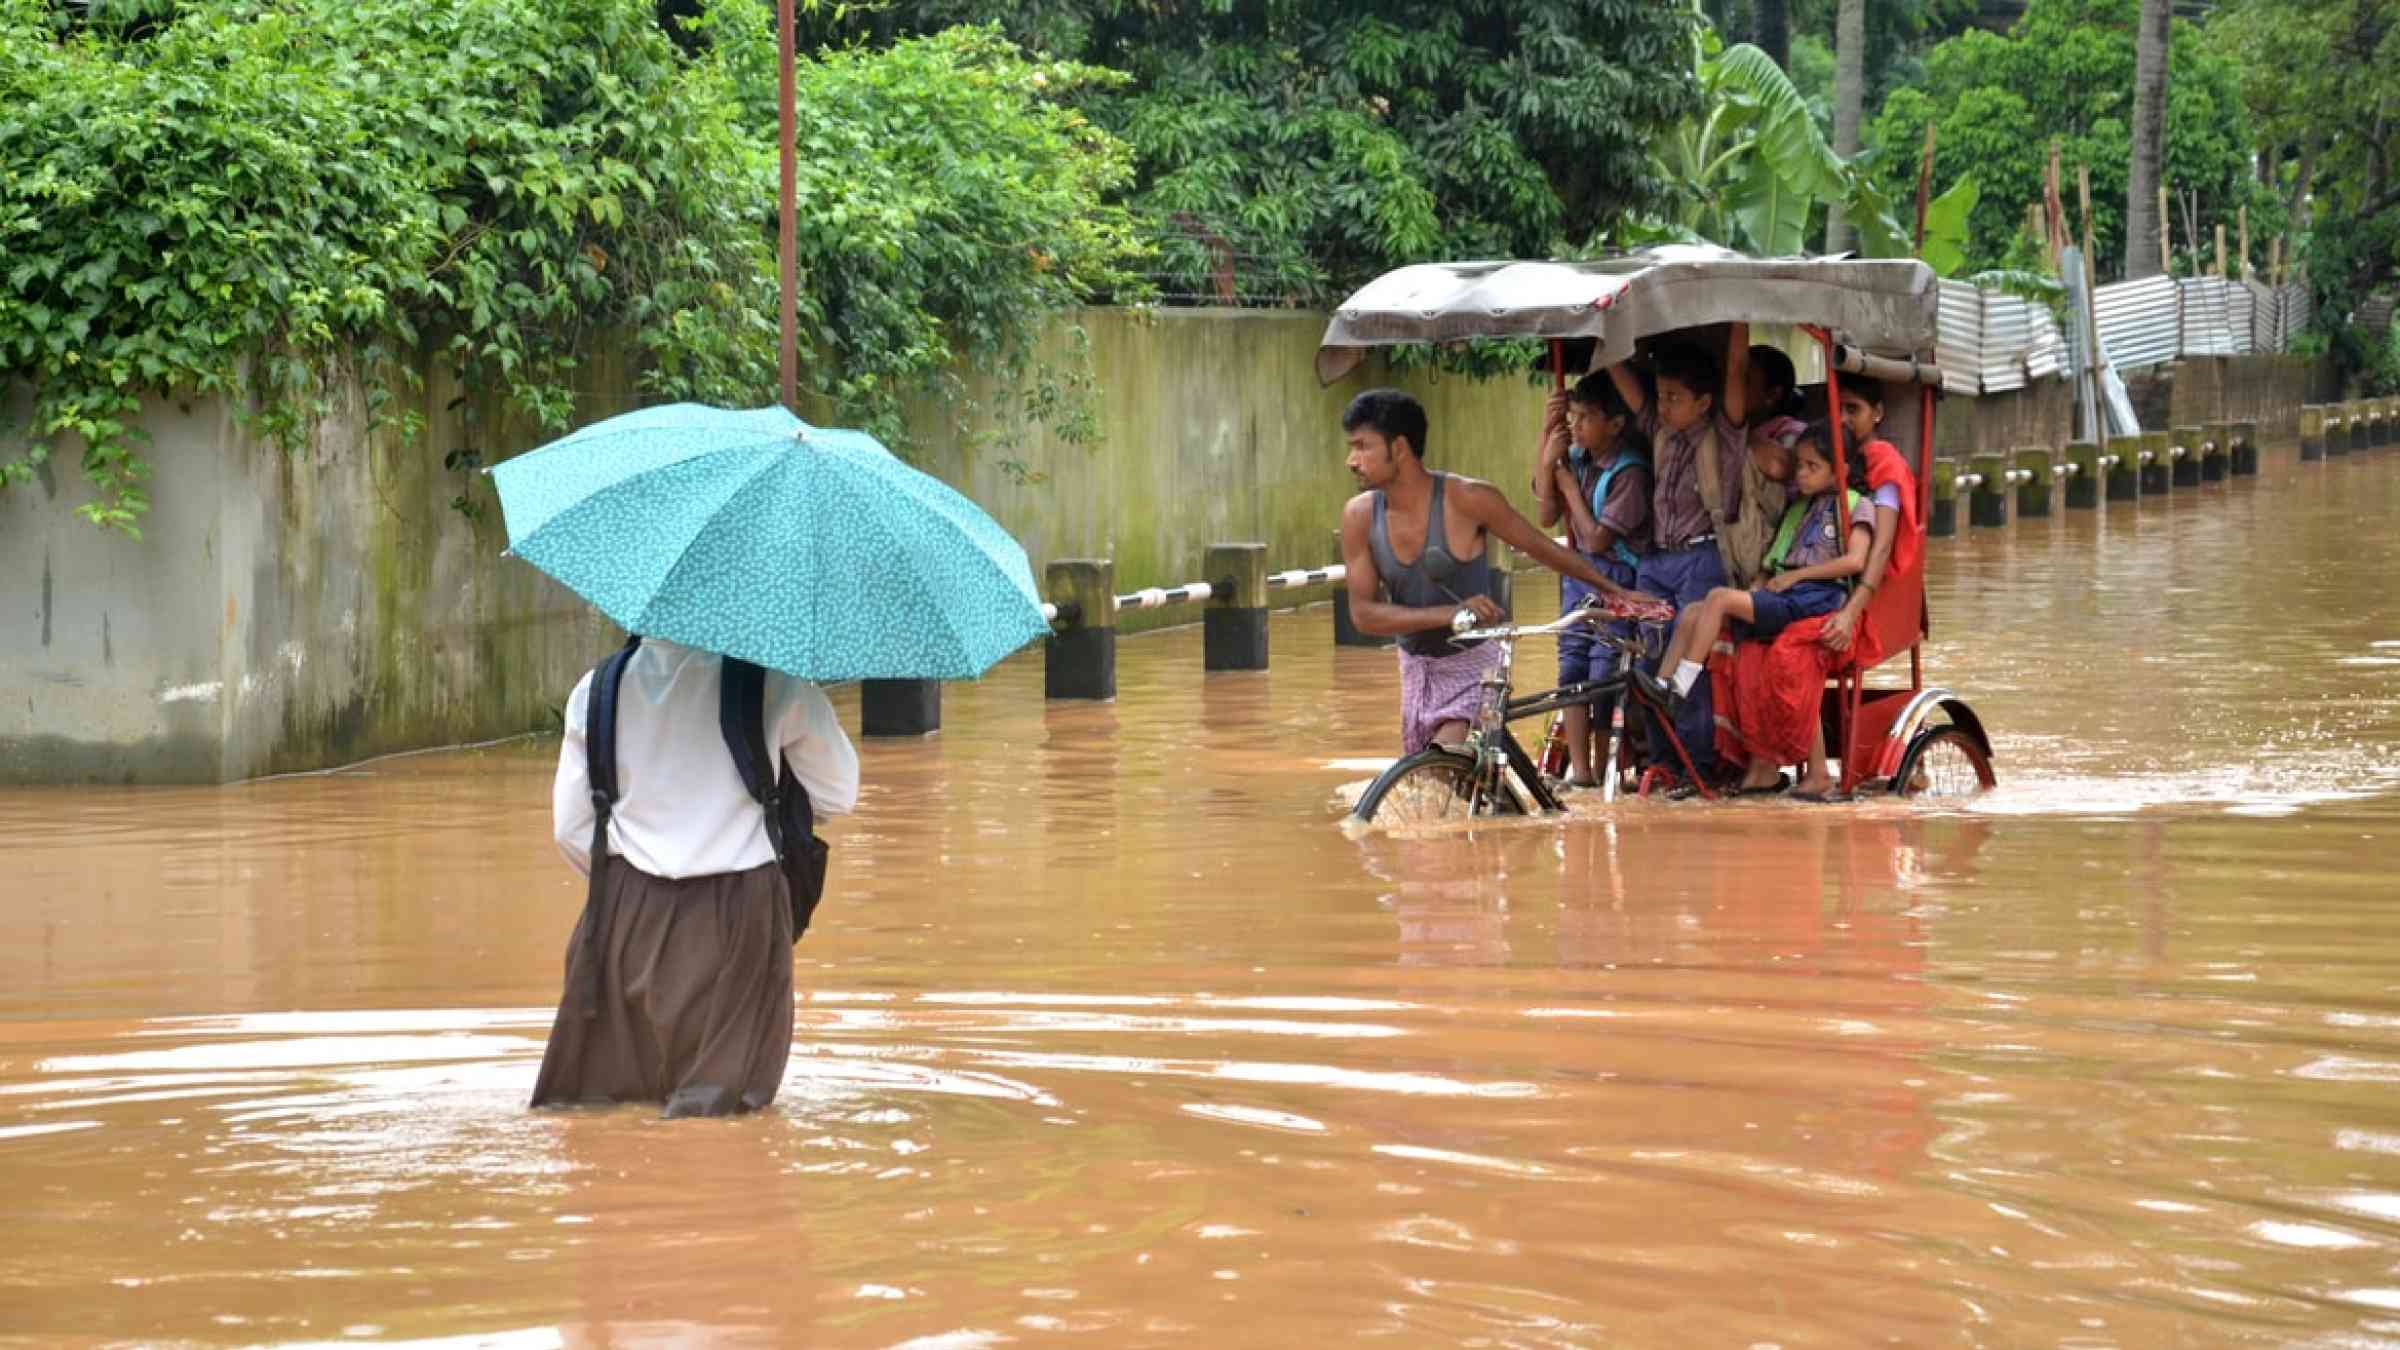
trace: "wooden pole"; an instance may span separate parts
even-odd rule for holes
[[[2051,144],[2044,180],[2045,231],[2049,256],[2053,273],[2058,273],[2063,266],[2064,226],[2064,212],[2060,186],[2060,144],[2055,139]]]
[[[2085,258],[2088,286],[2091,278],[2090,273],[2092,256],[2094,251],[2089,164],[2079,164],[2078,176],[2079,190],[2079,208],[2081,220],[2082,250]]]
[[[778,0],[779,126],[780,170],[778,226],[780,300],[780,398],[785,409],[797,411],[796,157],[795,0]]]
[[[2160,261],[2162,272],[2172,275],[2171,246],[2171,219],[2168,213],[2168,190],[2163,180],[2158,189],[2158,220]]]
[[[2074,319],[2083,330],[2089,370],[2078,378],[2089,380],[2090,406],[2093,411],[2092,424],[2085,429],[2087,437],[2100,440],[2105,437],[2101,372],[2103,361],[2096,325],[2096,283],[2089,164],[2078,164],[2079,211],[2081,215],[2083,303]],[[2054,141],[2054,165],[2057,151]]]
[[[2247,207],[2244,203],[2238,211],[2239,235],[2238,272],[2240,279],[2248,281],[2252,274],[2250,259],[2250,235],[2247,214]]]
[[[2227,276],[2227,244],[2225,227],[2221,221],[2215,225],[2214,234],[2216,257],[2216,275],[2221,278]]]
[[[2272,242],[2268,275],[2273,285],[2280,286],[2284,284],[2284,258],[2285,236],[2279,235]]]

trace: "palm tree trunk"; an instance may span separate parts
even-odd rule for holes
[[[2162,223],[2156,218],[2158,190],[2162,179],[2171,15],[2169,0],[2142,0],[2137,36],[2133,127],[2122,275],[2128,280],[2154,275],[2162,271],[2156,240]]]
[[[1756,0],[1754,15],[1754,44],[1764,51],[1778,66],[1788,72],[1790,67],[1790,35],[1789,0]]]
[[[1833,150],[1846,161],[1855,156],[1860,148],[1865,76],[1865,0],[1839,0],[1836,24],[1836,52],[1837,58]],[[1838,201],[1828,208],[1825,247],[1826,253],[1839,253],[1852,247],[1851,233],[1842,205]]]

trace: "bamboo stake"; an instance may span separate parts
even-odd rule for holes
[[[2082,229],[2082,268],[2088,307],[2095,299],[2096,285],[2089,164],[2080,164],[2078,173],[2079,205]],[[2095,329],[2092,334],[2095,369],[2099,360]]]
[[[2095,440],[2102,439],[2105,416],[2102,412],[2102,371],[2104,359],[2096,328],[2096,288],[2089,164],[2078,164],[2078,186],[2082,241],[2081,270],[2084,283],[2082,311],[2075,317],[2084,329],[2085,349],[2088,354],[2088,370],[2083,378],[2089,381],[2091,405],[2094,411],[2093,425],[2086,428],[2086,435]]]
[[[2216,275],[2220,278],[2227,276],[2227,244],[2225,227],[2221,221],[2215,225],[2214,233],[2216,256]]]
[[[2087,288],[2090,283],[2091,260],[2094,251],[2089,164],[2079,164],[2078,176],[2079,188],[2079,209],[2081,220],[2082,247],[2087,271]]]
[[[2045,232],[2051,266],[2054,275],[2063,267],[2064,211],[2060,186],[2060,143],[2054,139],[2051,145],[2044,181]]]
[[[2250,262],[2250,237],[2246,204],[2242,204],[2238,211],[2239,231],[2239,271],[2240,279],[2247,281],[2253,276]]]

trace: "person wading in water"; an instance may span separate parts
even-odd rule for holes
[[[784,792],[804,791],[815,815],[849,813],[859,796],[859,762],[824,693],[813,683],[748,667],[750,702],[730,697],[735,661],[651,637],[584,677],[569,695],[553,800],[554,836],[567,861],[596,881],[568,947],[564,992],[533,1094],[534,1107],[657,1101],[669,1117],[723,1115],[764,1108],[778,1095],[791,1050],[794,1008],[791,948],[799,921],[764,811],[728,747],[729,731],[755,736],[769,782],[785,767]],[[595,839],[600,796],[610,801],[604,837]],[[595,676],[617,669],[613,690]]]
[[[1403,755],[1433,743],[1456,744],[1463,740],[1485,671],[1499,660],[1499,649],[1487,643],[1453,643],[1451,622],[1462,609],[1483,624],[1499,622],[1503,613],[1492,597],[1487,541],[1492,534],[1549,568],[1608,596],[1625,592],[1582,556],[1553,542],[1516,511],[1498,490],[1478,480],[1426,470],[1423,459],[1428,419],[1418,399],[1397,389],[1374,389],[1358,395],[1343,413],[1348,468],[1362,490],[1344,506],[1342,542],[1351,619],[1362,633],[1399,638]]]

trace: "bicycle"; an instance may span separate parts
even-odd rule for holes
[[[1691,759],[1672,731],[1672,713],[1643,684],[1630,678],[1624,660],[1610,677],[1557,687],[1519,699],[1511,697],[1515,643],[1527,637],[1559,636],[1578,624],[1591,627],[1594,642],[1638,659],[1641,643],[1599,628],[1613,617],[1596,607],[1586,605],[1545,624],[1475,628],[1464,610],[1454,624],[1454,640],[1498,642],[1501,658],[1482,678],[1482,700],[1459,746],[1431,745],[1393,763],[1362,793],[1351,814],[1359,821],[1388,825],[1559,812],[1565,809],[1527,752],[1507,728],[1512,722],[1606,699],[1630,700],[1648,712],[1651,725],[1662,733],[1690,776]]]

